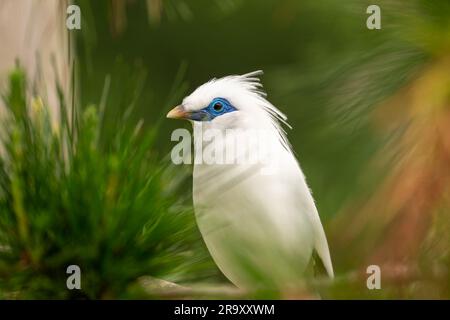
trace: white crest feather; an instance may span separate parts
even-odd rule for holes
[[[283,113],[266,99],[267,94],[262,90],[263,86],[258,77],[264,74],[262,70],[258,70],[242,75],[232,75],[221,78],[214,78],[199,87],[190,95],[183,100],[183,106],[188,110],[198,110],[203,108],[211,102],[213,98],[221,97],[230,101],[237,109],[256,108],[265,112],[269,118],[273,127],[277,130],[281,142],[286,149],[292,151],[291,146],[286,136],[286,132],[282,125],[286,125],[290,130],[292,128],[287,121],[287,116]]]

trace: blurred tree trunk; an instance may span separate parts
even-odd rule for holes
[[[425,264],[430,269],[443,267],[436,265],[448,258],[448,230],[450,223],[450,56],[445,56],[436,59],[424,68],[415,79],[380,106],[375,113],[375,125],[380,132],[391,137],[390,141],[375,158],[375,165],[386,167],[386,159],[388,159],[390,171],[371,198],[361,206],[357,205],[338,216],[332,228],[333,238],[338,239],[335,243],[336,251],[351,260],[350,256],[358,256],[362,258],[352,267],[360,266],[364,271],[369,264],[377,264],[401,277],[414,271],[420,264],[420,260],[425,256],[432,260]],[[350,230],[342,236],[342,230]],[[373,167],[368,170],[378,170]]]
[[[32,88],[48,102],[54,119],[57,115],[58,100],[55,83],[57,79],[67,95],[70,77],[69,56],[70,49],[67,29],[65,25],[67,1],[51,0],[42,1],[36,0],[1,0],[0,5],[0,87],[4,88],[8,74],[13,68],[17,60],[26,71]],[[0,101],[0,106],[3,110],[3,101]]]
[[[373,260],[383,262],[416,260],[420,253],[427,234],[433,226],[435,215],[442,206],[448,211],[443,213],[450,222],[448,195],[450,188],[450,57],[446,57],[436,61],[426,68],[417,79],[381,108],[379,115],[381,119],[379,127],[384,130],[390,127],[396,129],[404,127],[404,131],[395,147],[398,155],[393,171],[383,187],[381,193],[386,203],[386,213],[395,214],[388,219],[390,223],[382,240],[377,247],[372,257]],[[401,116],[394,116],[393,109],[396,114]]]

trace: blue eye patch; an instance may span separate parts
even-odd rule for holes
[[[195,112],[192,112],[190,116],[191,119],[197,121],[210,121],[217,117],[230,112],[237,111],[237,109],[227,100],[223,98],[214,98],[207,107]]]

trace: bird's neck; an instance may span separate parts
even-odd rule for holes
[[[213,165],[253,165],[264,166],[275,159],[283,150],[278,131],[272,126],[253,126],[227,127],[207,122],[195,122],[193,126],[194,132],[194,164]]]

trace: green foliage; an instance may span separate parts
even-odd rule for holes
[[[0,298],[122,298],[135,297],[140,294],[135,280],[145,275],[179,282],[197,276],[201,270],[203,257],[190,207],[178,199],[182,193],[173,182],[171,170],[158,162],[152,149],[154,131],[143,132],[141,122],[133,126],[131,119],[121,119],[112,134],[105,135],[97,109],[91,105],[79,116],[73,111],[74,119],[69,119],[61,94],[60,120],[53,124],[48,109],[39,97],[33,98],[31,104],[27,104],[25,73],[18,67],[10,76],[9,91],[3,98],[9,109],[2,117],[0,172]],[[66,267],[74,264],[81,268],[81,291],[66,289]]]

